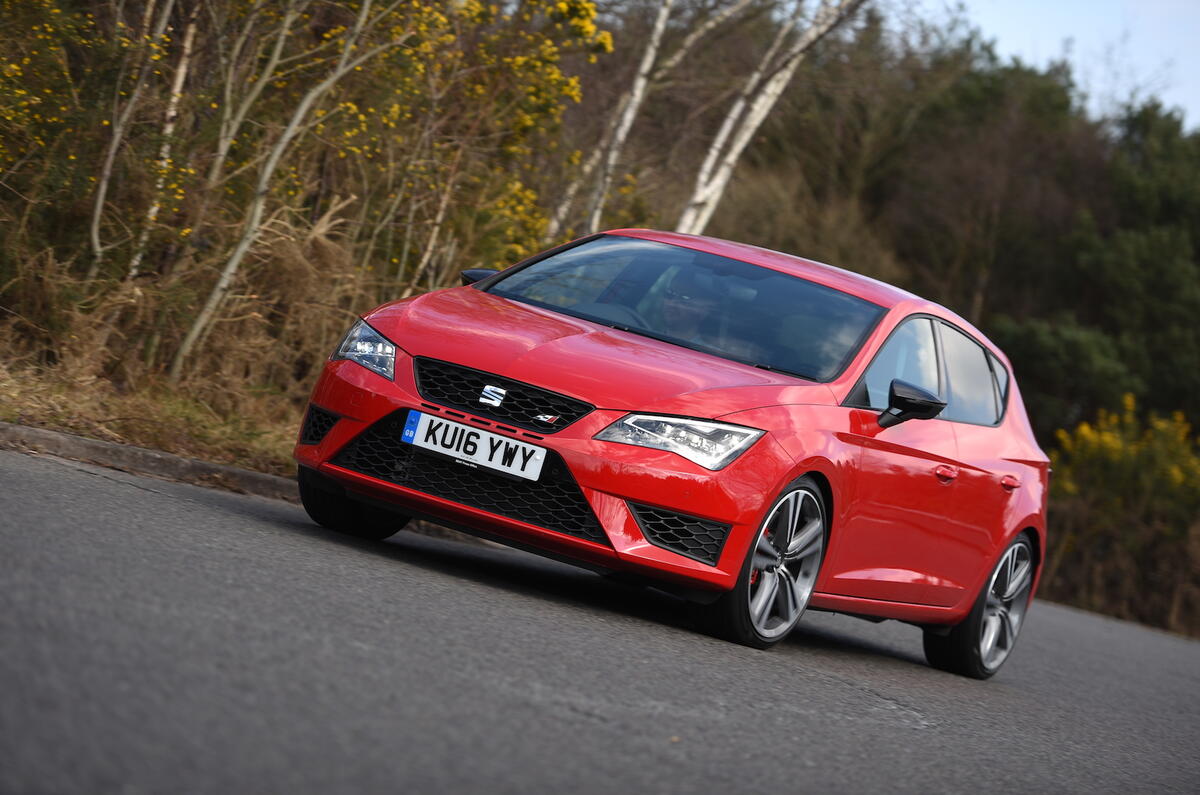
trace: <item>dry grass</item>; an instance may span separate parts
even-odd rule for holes
[[[283,396],[266,391],[241,395],[236,413],[219,412],[199,398],[171,390],[156,380],[146,380],[134,390],[120,390],[103,377],[70,375],[62,368],[46,369],[0,364],[0,420],[65,431],[97,439],[163,450],[175,454],[285,476],[295,474],[291,451],[303,411]]]

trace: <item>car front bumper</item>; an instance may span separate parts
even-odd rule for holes
[[[720,591],[733,587],[752,537],[769,502],[787,480],[794,463],[768,433],[725,469],[713,473],[672,453],[593,439],[598,432],[628,412],[600,407],[560,431],[551,434],[527,432],[430,402],[418,393],[410,358],[398,353],[394,382],[346,360],[328,362],[313,392],[311,404],[337,417],[314,444],[303,438],[294,449],[297,462],[332,479],[354,496],[389,503],[397,509],[581,564],[636,574],[693,588]],[[592,537],[555,530],[553,522],[530,523],[503,509],[489,510],[442,492],[436,485],[415,488],[347,466],[345,456],[338,456],[377,424],[410,409],[478,427],[547,449],[560,457],[602,531]],[[665,543],[663,534],[644,530],[651,518],[677,515],[698,520],[686,525],[691,528],[729,527],[722,544],[706,547],[712,554],[698,555],[677,543]],[[477,476],[492,477],[466,468],[452,471],[459,486]],[[435,471],[450,459],[422,459]]]

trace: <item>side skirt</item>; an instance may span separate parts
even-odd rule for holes
[[[969,612],[971,605],[950,607],[945,607],[868,599],[818,592],[814,592],[809,605],[810,609],[850,614],[859,617],[873,620],[894,619],[918,625],[953,625],[959,623]]]

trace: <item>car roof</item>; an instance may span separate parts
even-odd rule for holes
[[[901,303],[918,302],[932,306],[936,305],[904,290],[866,276],[815,261],[756,246],[729,241],[717,238],[637,228],[608,230],[604,234],[628,237],[674,245],[746,262],[786,273],[845,292],[889,309]]]

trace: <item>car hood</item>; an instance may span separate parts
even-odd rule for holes
[[[367,322],[409,354],[440,359],[519,380],[589,402],[598,408],[669,413],[715,418],[735,411],[780,404],[834,404],[836,398],[827,386],[771,372],[511,300],[463,286],[387,304],[366,316]]]

